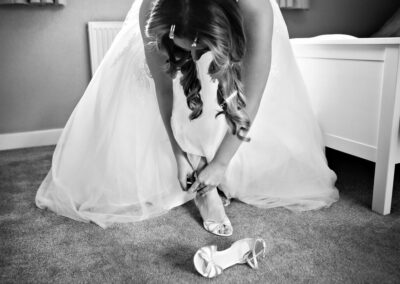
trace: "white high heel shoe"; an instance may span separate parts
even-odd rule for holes
[[[194,265],[197,271],[204,277],[211,278],[218,276],[227,268],[236,264],[242,264],[247,263],[251,268],[256,269],[258,268],[258,262],[257,257],[260,256],[265,257],[266,249],[266,242],[262,239],[247,238],[245,239],[239,240],[233,243],[230,248],[222,251],[217,251],[217,247],[215,245],[204,247],[198,250],[194,256]]]
[[[227,216],[225,216],[221,223],[213,220],[203,220],[203,227],[208,231],[216,235],[221,236],[231,236],[233,233],[233,228],[231,223]],[[199,208],[199,205],[196,199],[196,197],[194,200],[197,207]]]

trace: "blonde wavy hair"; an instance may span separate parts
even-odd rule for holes
[[[201,85],[197,75],[197,68],[190,51],[185,50],[174,44],[173,40],[169,36],[171,25],[175,25],[174,36],[187,39],[191,42],[197,37],[197,42],[207,47],[213,54],[213,59],[209,67],[209,74],[214,80],[218,80],[217,100],[222,109],[216,116],[224,114],[233,135],[244,141],[250,140],[246,135],[250,127],[250,119],[245,110],[246,102],[243,92],[242,73],[242,60],[246,51],[246,40],[243,27],[243,19],[236,0],[155,0],[146,27],[146,36],[150,38],[152,43],[158,50],[167,54],[168,58],[165,67],[166,71],[173,79],[179,70],[182,74],[180,81],[185,94],[188,108],[192,111],[189,117],[192,120],[198,118],[202,113],[203,104],[200,93]]]

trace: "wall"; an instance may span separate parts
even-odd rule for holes
[[[83,93],[90,79],[90,70],[87,31],[87,22],[99,20],[123,20],[133,0],[68,0],[67,6],[63,8],[0,7],[0,133],[8,133],[30,131],[63,127],[71,112]],[[358,36],[368,36],[378,28],[394,11],[399,4],[399,0],[311,0],[311,10],[302,12],[296,11],[284,11],[284,16],[287,22],[291,37],[306,37],[324,33],[346,33]]]
[[[287,24],[289,32],[291,37],[309,37],[324,34],[339,33],[348,34],[359,37],[368,37],[379,29],[383,24],[400,6],[400,0],[310,0],[311,6],[310,10],[301,11],[289,10],[283,10],[283,14]]]
[[[51,8],[0,6],[0,133],[20,132],[63,127],[73,108],[83,93],[90,79],[90,67],[87,28],[87,21],[106,20],[123,20],[133,0],[69,0],[64,8]]]

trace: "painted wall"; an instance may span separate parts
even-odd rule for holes
[[[291,37],[309,37],[324,34],[340,33],[344,34],[348,34],[359,37],[368,37],[379,29],[383,24],[400,6],[400,0],[310,0],[311,5],[310,10],[302,11],[288,10],[284,10],[283,13]]]
[[[133,0],[69,0],[64,8],[52,8],[0,6],[0,133],[20,132],[63,127],[74,107],[83,93],[90,79],[90,67],[87,27],[87,21],[104,20],[108,21],[123,20]]]
[[[69,0],[65,8],[40,8],[0,6],[0,133],[8,133],[60,128],[64,126],[71,112],[83,93],[90,79],[90,71],[87,26],[88,21],[115,21],[123,20],[133,0]],[[287,22],[291,37],[306,37],[326,33],[345,33],[357,36],[367,36],[374,32],[399,6],[399,0],[311,0],[311,11],[284,11],[284,16]]]

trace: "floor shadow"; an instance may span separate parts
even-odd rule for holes
[[[164,262],[164,263],[168,264],[171,268],[176,269],[181,271],[195,274],[197,273],[194,267],[193,262],[193,257],[196,252],[198,248],[190,246],[184,246],[179,244],[175,244],[168,247],[163,251],[161,256]]]
[[[202,224],[203,222],[200,214],[199,211],[196,206],[194,202],[194,200],[187,202],[186,204],[182,205],[182,208],[184,208],[184,210],[188,212],[191,217],[196,221],[198,225],[202,226],[204,224]]]
[[[329,166],[337,175],[337,180],[336,185],[340,192],[341,198],[345,198],[358,205],[370,209],[372,205],[372,200],[374,181],[375,163],[370,161],[328,148],[326,150],[326,155]],[[394,182],[393,187],[392,212],[398,211],[400,206],[399,194],[400,188],[400,164],[397,164],[395,170]]]

